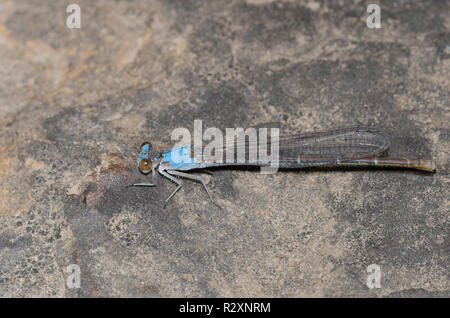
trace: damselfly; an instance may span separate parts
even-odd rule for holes
[[[278,147],[277,166],[281,169],[295,169],[311,167],[332,166],[388,167],[407,168],[431,172],[435,172],[435,163],[429,159],[411,159],[379,157],[382,153],[386,151],[390,145],[389,138],[384,132],[376,128],[361,125],[359,126],[326,131],[284,136],[278,138]],[[137,183],[132,186],[156,186],[156,171],[163,176],[174,182],[177,186],[167,199],[166,203],[181,189],[182,184],[179,178],[185,178],[200,182],[203,186],[212,202],[216,204],[204,180],[200,176],[187,173],[189,171],[214,167],[232,166],[251,166],[264,167],[274,163],[259,159],[250,161],[248,157],[238,162],[230,162],[225,156],[229,147],[237,150],[243,147],[249,151],[256,146],[243,142],[234,141],[223,145],[221,149],[215,149],[222,152],[221,158],[211,161],[195,157],[194,146],[188,145],[174,148],[161,153],[154,151],[149,142],[144,142],[141,146],[137,161],[140,172],[144,174],[152,173],[152,183]],[[267,148],[271,149],[270,140]]]

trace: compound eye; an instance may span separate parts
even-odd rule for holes
[[[151,143],[149,142],[143,142],[140,147],[141,150],[145,145],[148,145],[148,148],[151,149],[152,147]]]
[[[152,164],[150,160],[144,158],[140,160],[139,165],[139,170],[143,173],[145,174],[150,172],[152,167]]]

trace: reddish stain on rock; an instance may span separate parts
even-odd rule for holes
[[[131,171],[122,157],[117,154],[103,154],[101,157],[101,164],[93,171],[86,176],[86,181],[96,184],[96,190],[86,194],[85,201],[86,205],[91,207],[100,204],[104,197],[104,193],[108,190],[116,188],[123,188],[131,183]]]

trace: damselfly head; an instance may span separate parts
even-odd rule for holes
[[[140,171],[141,173],[148,174],[152,169],[152,160],[151,153],[152,147],[150,143],[149,142],[145,142],[141,145],[139,153],[136,160]]]

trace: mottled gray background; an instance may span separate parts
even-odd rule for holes
[[[76,0],[82,11],[82,28],[73,30],[66,28],[66,6],[73,1],[35,0],[1,0],[0,11],[0,296],[106,297],[111,296],[288,296],[369,296],[449,296],[448,266],[449,258],[449,140],[450,34],[449,3],[445,1],[287,1],[253,0],[242,1],[140,0],[136,1]],[[164,211],[162,202],[176,186],[160,177],[157,188],[126,188],[132,181],[147,180],[136,171],[134,157],[140,144],[148,139],[160,150],[171,148],[170,132],[177,127],[193,128],[193,119],[203,119],[206,127],[242,127],[267,122],[280,122],[286,131],[308,131],[362,123],[380,126],[392,136],[390,155],[435,158],[437,174],[387,169],[315,170],[262,175],[256,171],[217,170],[211,177],[203,174],[223,211],[211,204],[200,185],[188,181]],[[367,4],[380,2],[382,29],[366,28]],[[374,262],[382,267],[382,289],[368,289],[366,267]],[[67,264],[79,264],[82,274],[80,290],[66,288]]]

